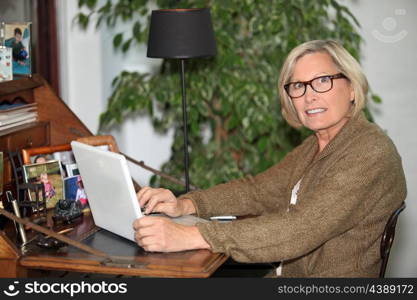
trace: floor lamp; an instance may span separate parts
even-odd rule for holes
[[[147,56],[153,58],[180,59],[181,71],[182,101],[184,141],[184,168],[186,192],[190,191],[189,174],[188,132],[187,108],[185,80],[185,60],[191,58],[215,56],[217,52],[216,44],[211,19],[210,11],[207,7],[202,9],[164,9],[152,11],[150,29],[149,34]]]

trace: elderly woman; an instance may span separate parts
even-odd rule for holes
[[[249,177],[183,195],[177,199],[168,189],[143,188],[138,194],[140,205],[146,208],[146,213],[161,212],[171,216],[194,214],[204,218],[216,215],[258,216],[226,223],[215,222],[199,223],[194,226],[186,226],[175,224],[167,218],[149,216],[138,219],[134,222],[137,243],[148,251],[177,251],[191,249],[209,249],[215,252],[224,252],[239,262],[282,262],[276,272],[277,276],[296,277],[377,277],[381,262],[379,247],[382,233],[388,218],[406,197],[406,185],[400,157],[390,138],[376,125],[367,121],[362,111],[365,105],[368,85],[367,80],[356,60],[338,42],[317,40],[301,44],[290,52],[282,68],[278,84],[283,117],[294,127],[304,126],[315,132],[276,165],[254,177]]]

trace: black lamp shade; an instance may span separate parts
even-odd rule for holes
[[[154,58],[168,58],[183,59],[199,57],[215,56],[217,52],[215,39],[211,19],[210,9],[206,8],[200,9],[173,9],[153,10],[152,12],[148,43],[147,56]]]

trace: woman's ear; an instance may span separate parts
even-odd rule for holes
[[[352,83],[349,84],[350,94],[350,98],[352,103],[354,103],[355,99],[355,93]]]

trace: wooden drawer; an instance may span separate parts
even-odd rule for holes
[[[21,127],[17,127],[15,131],[8,132],[0,137],[0,147],[1,151],[8,151],[6,150],[14,151],[17,149],[29,148],[34,147],[39,147],[49,145],[50,139],[50,133],[49,122],[38,122],[26,125]]]

